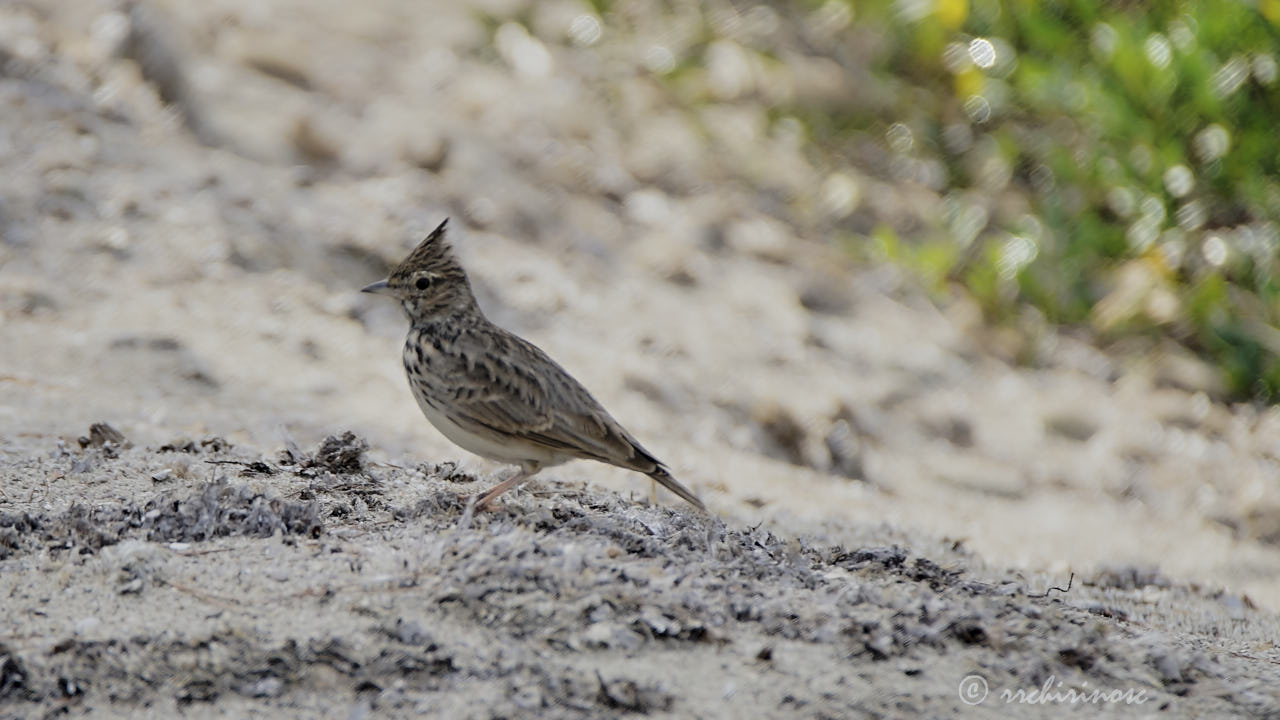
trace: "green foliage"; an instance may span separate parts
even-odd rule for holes
[[[873,237],[887,256],[918,270],[931,285],[952,280],[966,287],[995,319],[1012,318],[1021,304],[1032,304],[1053,322],[1091,324],[1103,337],[1159,330],[1199,350],[1222,368],[1235,395],[1271,400],[1280,389],[1280,366],[1275,351],[1280,298],[1275,279],[1280,227],[1280,0],[1251,3],[1169,2],[1138,3],[1010,0],[867,0],[849,4],[855,14],[831,53],[846,67],[855,61],[852,49],[868,37],[882,37],[868,57],[857,57],[896,99],[879,106],[797,107],[782,109],[805,121],[815,142],[838,157],[898,122],[909,128],[916,142],[905,148],[884,140],[888,153],[942,162],[947,176],[940,193],[958,209],[981,204],[988,220],[979,233],[961,241],[945,231],[912,235],[881,227]]]

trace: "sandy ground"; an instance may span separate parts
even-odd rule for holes
[[[1063,334],[1034,339],[1033,367],[1008,364],[1009,336],[984,329],[962,302],[939,311],[891,269],[856,266],[829,243],[838,224],[818,198],[832,175],[750,96],[690,108],[645,69],[654,42],[674,43],[681,23],[624,3],[597,43],[580,41],[586,7],[574,3],[244,2],[156,3],[125,12],[110,2],[57,0],[0,7],[0,716],[213,717],[553,716],[886,717],[1011,714],[1001,690],[1141,691],[1144,702],[1107,704],[1116,715],[1265,716],[1280,709],[1280,650],[1274,646],[1280,602],[1280,413],[1220,402],[1208,370],[1178,352],[1111,357]],[[666,495],[653,507],[645,478],[584,462],[551,470],[495,511],[466,518],[458,496],[489,486],[503,470],[456,450],[425,423],[406,390],[398,357],[405,324],[396,307],[360,293],[446,215],[488,313],[556,356],[713,508],[705,518]],[[860,184],[857,223],[897,222],[939,201],[842,168]],[[992,694],[970,706],[960,689],[967,675],[982,677]],[[1018,706],[1029,716],[1064,714],[1072,703],[1058,700]],[[805,91],[803,61],[786,81]]]

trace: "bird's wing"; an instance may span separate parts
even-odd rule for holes
[[[505,332],[500,335],[460,343],[462,351],[450,374],[451,404],[458,416],[450,419],[464,426],[471,424],[563,452],[645,472],[652,472],[658,464],[585,388],[540,349],[515,335]]]

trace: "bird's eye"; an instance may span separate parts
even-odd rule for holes
[[[419,277],[415,282],[415,287],[419,290],[425,290],[430,287],[431,283],[430,279],[426,277]]]

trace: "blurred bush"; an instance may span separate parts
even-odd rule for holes
[[[1280,391],[1280,286],[1273,277],[1280,234],[1280,0],[1242,2],[1047,0],[793,0],[759,4],[738,0],[653,4],[635,0],[591,0],[590,28],[603,17],[610,32],[634,33],[639,67],[656,75],[696,124],[725,175],[752,184],[770,213],[784,213],[802,235],[835,237],[855,252],[871,251],[909,267],[939,293],[959,289],[979,301],[989,319],[1025,330],[1055,325],[1088,329],[1104,343],[1135,338],[1183,343],[1222,370],[1230,395],[1271,403]],[[801,145],[810,166],[800,169],[787,153]]]
[[[846,68],[860,63],[891,99],[883,103],[797,104],[784,110],[804,119],[816,145],[835,155],[857,156],[869,128],[879,129],[887,155],[886,172],[898,182],[930,184],[944,199],[939,224],[902,238],[888,225],[869,233],[887,255],[916,269],[939,287],[958,282],[997,320],[1011,320],[1031,306],[1051,322],[1090,326],[1104,339],[1146,334],[1173,337],[1223,368],[1231,394],[1270,401],[1280,389],[1280,288],[1275,279],[1280,191],[1280,88],[1277,65],[1280,0],[1253,3],[946,0],[835,0],[807,6],[814,16],[835,15],[845,20],[827,51]]]

